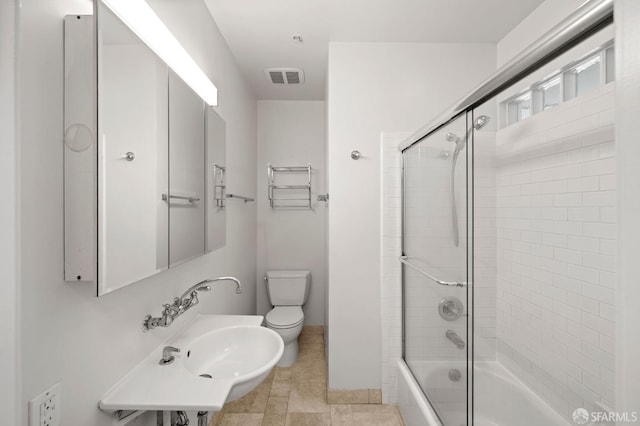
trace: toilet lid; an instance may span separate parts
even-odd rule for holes
[[[267,313],[266,318],[267,324],[274,327],[285,328],[290,328],[298,325],[304,320],[304,315],[300,306],[278,306]]]

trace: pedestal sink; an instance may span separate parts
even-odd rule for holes
[[[99,403],[101,409],[107,411],[127,410],[164,411],[219,411],[225,402],[239,398],[260,384],[280,359],[284,349],[284,343],[276,332],[261,326],[263,316],[199,315],[192,324],[174,338],[169,340],[155,350],[106,393]],[[175,361],[168,365],[159,365],[164,346],[172,346],[180,349],[180,353],[174,353]]]

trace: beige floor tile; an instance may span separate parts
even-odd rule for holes
[[[253,413],[225,413],[219,426],[261,426],[263,419],[263,414]]]
[[[326,383],[327,376],[326,363],[323,359],[299,359],[292,367],[292,382],[319,382]]]
[[[262,426],[285,426],[286,424],[286,418],[287,414],[283,414],[265,414],[262,422]]]
[[[303,335],[308,334],[317,334],[324,335],[324,327],[322,326],[304,326],[301,334]]]
[[[288,397],[278,397],[270,396],[267,403],[265,414],[286,414],[288,405]]]
[[[327,390],[327,400],[329,404],[369,404],[369,389],[357,389],[355,390]]]
[[[297,362],[303,362],[311,360],[322,360],[326,362],[326,358],[324,349],[324,345],[312,344],[307,347],[300,347],[298,355]]]
[[[276,367],[272,370],[275,371],[274,376],[274,380],[287,380],[291,379],[292,373],[292,367]]]
[[[286,420],[286,426],[331,426],[331,415],[328,413],[288,413]]]
[[[403,422],[397,409],[397,407],[389,405],[363,404],[358,404],[356,405],[351,405],[351,408],[353,416],[354,426],[403,426]]]
[[[305,347],[315,345],[324,345],[324,336],[321,334],[301,334],[298,339],[298,343],[300,347]]]
[[[290,385],[291,381],[289,380],[279,381],[281,380],[273,380],[271,387],[270,396],[275,397],[288,397],[290,392]]]
[[[239,399],[226,404],[225,405],[225,413],[264,413],[270,393],[270,388],[271,384],[263,382],[251,392]]]
[[[326,400],[326,384],[322,382],[315,382],[297,383],[292,383],[289,397],[288,410],[289,413],[330,413],[330,408]]]
[[[224,415],[224,406],[221,410],[213,413],[210,419],[209,424],[208,426],[219,426],[221,422]]]
[[[354,426],[353,415],[350,406],[345,404],[336,404],[331,406],[331,426]]]
[[[382,394],[380,389],[370,389],[369,392],[369,403],[372,404],[381,404],[382,402]]]

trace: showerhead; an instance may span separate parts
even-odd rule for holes
[[[485,126],[490,121],[490,117],[485,115],[480,116],[474,120],[474,122],[473,126],[475,130],[479,130]]]

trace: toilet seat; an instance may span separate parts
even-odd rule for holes
[[[277,306],[267,313],[265,318],[268,326],[277,329],[284,329],[293,328],[301,324],[304,319],[304,315],[300,306]]]

